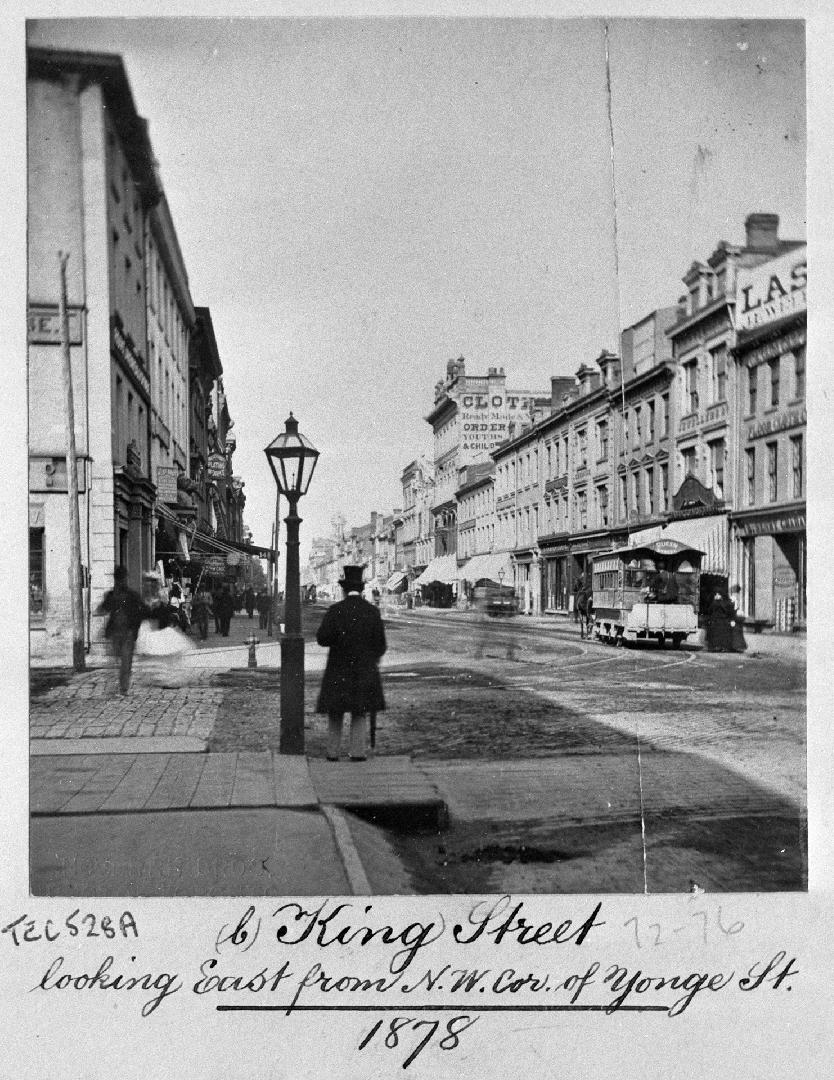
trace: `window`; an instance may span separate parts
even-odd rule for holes
[[[726,346],[723,345],[718,348],[711,351],[713,387],[713,403],[721,403],[726,401],[727,363],[727,353]]]
[[[29,528],[29,615],[42,616],[44,611],[45,553],[45,545],[44,540],[45,532],[43,528]]]
[[[777,357],[769,362],[770,376],[770,407],[775,407],[779,405],[780,389],[780,364],[781,358]]]
[[[681,457],[682,473],[684,478],[689,475],[696,475],[696,451],[695,447],[689,447],[681,450]]]
[[[669,436],[669,393],[662,395],[661,402],[661,438]]]
[[[791,438],[792,493],[793,498],[801,498],[803,495],[804,472],[803,451],[803,436],[799,435]]]
[[[660,467],[660,486],[658,504],[658,508],[660,512],[665,512],[668,508],[669,504],[668,493],[668,485],[669,479],[668,464],[662,464]]]
[[[636,472],[631,474],[631,514],[639,516],[641,504],[639,486],[639,477]]]
[[[751,367],[747,369],[748,415],[755,416],[757,411],[758,367]]]
[[[755,484],[756,462],[756,454],[755,447],[751,447],[745,451],[746,463],[746,502],[749,507],[755,504]]]
[[[645,504],[647,515],[652,516],[655,512],[654,483],[654,471],[653,467],[648,467],[645,471]]]
[[[655,401],[650,401],[644,406],[646,418],[646,438],[649,443],[653,443],[655,439]]]
[[[696,413],[699,408],[699,400],[697,384],[697,361],[692,361],[684,366],[685,390],[685,407],[688,413]]]
[[[577,494],[578,515],[580,528],[585,529],[587,528],[587,492],[583,491]]]
[[[631,431],[631,443],[634,448],[639,447],[640,442],[639,421],[639,415],[637,409],[629,411],[629,424]]]
[[[793,396],[795,400],[801,400],[805,398],[805,346],[798,347],[794,354],[794,392]]]
[[[608,460],[608,424],[606,420],[601,420],[598,424],[597,435],[598,433],[598,460],[603,461]]]
[[[627,480],[626,476],[620,476],[620,509],[621,517],[627,518],[628,514],[627,499]]]
[[[607,486],[603,485],[597,488],[597,494],[598,516],[599,522],[603,527],[607,527],[609,523],[608,492]]]
[[[577,440],[577,468],[582,468],[587,466],[587,429],[583,427],[577,430],[576,438]]]
[[[715,494],[719,499],[723,499],[724,495],[724,466],[726,454],[725,442],[722,438],[709,444],[712,488]]]
[[[778,444],[774,442],[767,444],[768,464],[768,498],[771,502],[776,501],[778,494]]]

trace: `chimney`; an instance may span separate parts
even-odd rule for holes
[[[551,376],[551,407],[554,411],[562,407],[564,399],[570,397],[575,388],[575,379],[570,376]]]
[[[779,246],[778,232],[779,216],[771,213],[752,213],[745,219],[746,239],[746,247],[760,250],[773,251],[777,250]]]

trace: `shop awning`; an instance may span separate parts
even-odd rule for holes
[[[428,584],[435,581],[448,584],[458,580],[459,576],[456,554],[446,554],[432,559],[421,574],[416,579],[415,584],[421,585]]]
[[[386,582],[385,587],[388,591],[396,591],[407,579],[407,574],[402,571],[395,571]]]
[[[631,533],[628,540],[628,546],[637,546],[663,538],[671,539],[704,552],[701,568],[703,572],[724,576],[728,575],[728,517],[722,514],[703,517],[671,521],[665,526],[657,526]]]
[[[513,574],[510,556],[508,552],[475,555],[459,569],[459,576],[463,579],[473,583],[483,579],[498,583],[501,579],[502,571],[504,580],[512,582]]]

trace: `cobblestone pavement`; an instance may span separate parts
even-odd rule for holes
[[[137,663],[129,695],[123,697],[118,690],[118,677],[115,668],[100,668],[73,675],[65,683],[49,686],[40,693],[35,688],[30,705],[30,736],[35,739],[185,736],[206,740],[213,729],[224,691],[203,681],[177,686],[156,685],[156,681],[165,681],[156,666]]]

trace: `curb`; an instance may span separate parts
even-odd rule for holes
[[[352,895],[372,895],[373,891],[367,877],[343,813],[334,806],[321,805],[321,810],[329,824],[346,874]]]

